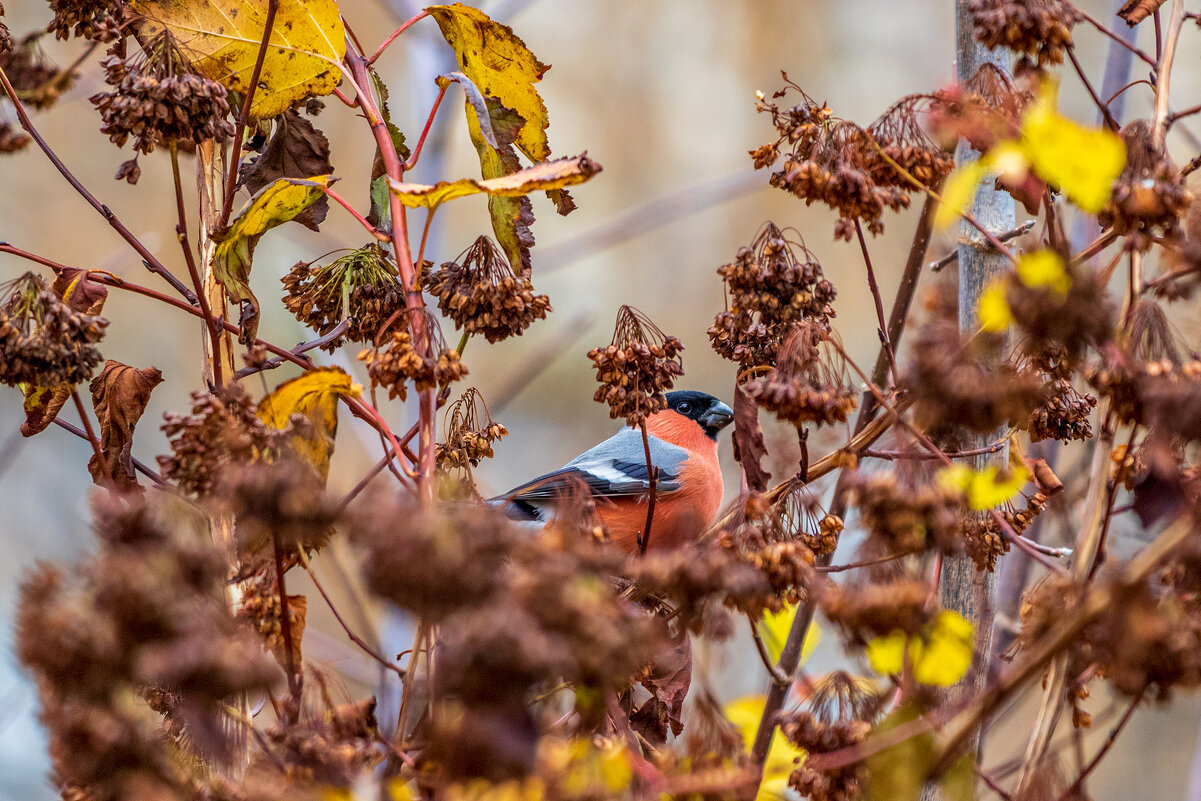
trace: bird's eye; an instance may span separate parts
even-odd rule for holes
[[[691,405],[687,402],[681,402],[676,407],[678,412],[686,414],[691,411]]]

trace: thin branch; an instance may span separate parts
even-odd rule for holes
[[[280,622],[287,673],[287,680],[292,702],[286,708],[289,723],[295,723],[301,699],[300,679],[295,662],[294,640],[289,605],[284,576],[285,570],[282,550],[277,534],[272,534],[272,540],[276,572],[276,580],[280,606]]]
[[[410,27],[422,19],[429,15],[428,10],[424,10],[406,21],[397,28],[392,34],[388,36],[367,61],[368,64],[373,64],[394,41]]]
[[[135,459],[130,459],[135,469],[162,487],[166,483],[160,474],[147,466],[139,460]],[[60,427],[80,438],[90,442],[88,434],[82,429],[70,423],[63,420],[59,417],[56,417],[53,422]]]
[[[1075,796],[1076,792],[1082,788],[1085,780],[1095,769],[1106,754],[1110,751],[1118,736],[1132,717],[1143,697],[1141,693],[1134,697],[1122,716],[1112,729],[1101,747],[1090,762],[1086,765],[1072,785],[1059,796],[1058,801],[1067,801]]]
[[[1034,227],[1037,221],[1033,219],[1027,221],[1016,227],[997,236],[998,240],[1002,242],[1006,242],[1024,235],[1030,232]],[[948,266],[957,262],[958,258],[958,249],[952,251],[934,263],[933,261],[929,266],[932,272],[938,272]]]
[[[921,550],[910,550],[886,555],[881,557],[841,565],[827,566],[817,566],[813,569],[820,573],[838,573],[860,568],[873,566],[899,560],[911,555],[919,554]]]
[[[178,220],[176,230],[178,240],[181,246],[196,295],[210,339],[210,343],[213,353],[219,353],[221,333],[215,322],[191,248],[188,235],[187,220],[179,164],[177,143],[172,140],[169,144]],[[213,380],[218,387],[224,385],[223,368],[219,360],[214,359],[213,364]]]
[[[877,332],[884,352],[887,358],[889,367],[894,383],[899,380],[894,350],[889,339],[881,295],[870,256],[859,219],[855,218],[854,223],[856,232],[866,270],[869,288],[873,300],[879,326]]]
[[[386,660],[373,649],[348,626],[316,575],[302,547],[297,551],[300,563],[325,601],[331,612],[350,640],[374,660],[385,668],[394,672],[403,680],[405,673],[399,666]]]
[[[335,340],[344,334],[350,325],[350,321],[348,317],[340,322],[326,334],[312,340],[298,344],[289,352],[297,356],[311,350],[318,348]],[[262,365],[242,368],[235,373],[235,378],[240,380],[250,375],[277,368],[286,361],[281,356],[266,360]]]
[[[72,386],[71,394],[76,408],[81,420],[87,438],[91,445],[99,466],[104,477],[103,481],[97,482],[104,486],[109,486],[113,485],[112,473],[101,443],[97,436],[77,390]]]
[[[177,291],[183,287],[164,265],[156,258],[118,218],[107,205],[101,203],[71,172],[33,125],[23,104],[17,94],[4,70],[0,67],[0,82],[12,103],[20,121],[21,126],[35,141],[43,152],[59,172],[67,181],[110,225],[138,254],[150,270],[167,278]]]
[[[404,171],[411,170],[417,163],[437,113],[449,87],[449,83],[439,87],[439,91],[433,103],[418,141],[412,153],[403,166]]]
[[[647,513],[643,531],[639,534],[637,543],[640,554],[645,554],[649,544],[656,503],[657,491],[658,468],[652,462],[648,436],[645,421],[641,421],[639,426],[641,430],[649,487]]]
[[[1110,112],[1107,104],[1102,102],[1080,64],[1075,52],[1074,46],[1068,46],[1066,50],[1069,58],[1080,80],[1102,116],[1106,127],[1116,132],[1121,126]]]
[[[257,89],[279,6],[279,0],[268,0],[267,13],[265,18],[263,35],[258,50],[250,81],[247,86],[233,136],[228,170],[218,227],[224,227],[228,222],[232,207],[237,184],[238,170],[245,131],[253,99]]]
[[[1157,62],[1143,51],[1113,32],[1105,25],[1082,9],[1077,4],[1074,11],[1099,31],[1143,61],[1152,68],[1157,68]]]
[[[336,202],[340,205],[366,229],[370,235],[377,240],[386,243],[391,241],[391,237],[378,229],[369,222],[347,201],[336,192],[327,186],[323,190],[328,197]]]
[[[1166,40],[1164,44],[1161,60],[1157,70],[1155,107],[1152,125],[1152,147],[1158,150],[1163,148],[1168,125],[1170,83],[1172,67],[1176,53],[1178,41],[1184,21],[1184,0],[1173,0],[1172,10]],[[1156,19],[1158,25],[1158,8]]]
[[[758,655],[770,678],[774,685],[787,687],[792,684],[792,679],[773,663],[760,634],[755,620],[748,612],[746,616],[750,627],[751,633]]]

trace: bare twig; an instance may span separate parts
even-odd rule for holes
[[[368,60],[367,64],[373,64],[393,42],[411,26],[425,17],[429,14],[428,10],[424,10],[402,23],[392,34],[386,38]]]
[[[1038,221],[1033,219],[1025,222],[1015,228],[998,235],[998,240],[1002,242],[1006,242],[1024,235],[1030,232]],[[958,258],[958,249],[952,251],[937,261],[930,264],[931,271],[936,272],[940,271],[944,268],[956,262]]]
[[[165,484],[164,478],[155,471],[147,466],[139,460],[135,459],[130,459],[135,469],[160,486]],[[88,434],[82,429],[56,416],[53,422],[60,427],[80,438],[85,440],[90,441]]]
[[[790,686],[792,682],[790,675],[785,673],[772,663],[770,656],[759,632],[756,620],[748,612],[747,617],[752,637],[759,657],[774,685]]]
[[[94,430],[92,424],[77,390],[73,386],[71,393],[74,404],[81,419],[86,436],[92,447],[99,466],[104,477],[99,483],[103,486],[112,486],[113,480],[111,471],[103,447]]]

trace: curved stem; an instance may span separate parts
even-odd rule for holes
[[[371,56],[367,61],[368,64],[373,64],[394,41],[410,27],[425,17],[430,13],[426,10],[419,13],[403,23],[391,34],[390,34]]]

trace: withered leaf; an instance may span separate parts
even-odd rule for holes
[[[585,182],[601,171],[603,167],[584,154],[577,156],[538,163],[533,166],[498,178],[482,180],[462,179],[430,185],[402,182],[389,182],[391,192],[406,206],[412,208],[435,208],[442,203],[462,197],[480,193],[505,197],[519,197],[534,191],[557,189]]]
[[[1148,17],[1164,4],[1165,0],[1127,0],[1116,14],[1126,21],[1129,26],[1134,26]]]
[[[304,595],[287,595],[293,665],[298,672],[301,668],[303,655],[302,650],[302,642],[305,629],[307,612],[307,600]],[[286,671],[288,668],[287,653],[282,635],[275,642],[272,651],[279,665]]]
[[[758,407],[746,392],[744,387],[740,386],[735,389],[734,408],[734,422],[735,428],[733,438],[735,459],[740,463],[746,476],[749,488],[757,492],[765,491],[772,475],[761,466],[760,462],[767,452],[763,434],[758,419]]]
[[[648,675],[641,679],[643,686],[652,693],[652,698],[636,713],[636,717],[645,711],[645,719],[637,722],[633,716],[630,724],[638,731],[640,723],[653,724],[647,727],[654,734],[656,721],[670,726],[672,733],[679,736],[683,728],[681,717],[683,705],[691,684],[692,672],[692,656],[690,639],[686,631],[673,638],[670,648],[665,649],[656,659]],[[661,744],[666,739],[665,731],[658,740]],[[656,707],[651,701],[659,702]]]
[[[283,383],[259,402],[258,416],[272,428],[283,429],[287,427],[293,415],[302,414],[311,424],[305,432],[292,437],[291,444],[299,456],[316,471],[324,482],[327,476],[337,430],[337,406],[339,398],[345,396],[357,397],[362,390],[346,372],[336,367],[313,369],[296,378]]]
[[[101,373],[93,379],[89,386],[101,431],[101,444],[111,474],[106,476],[96,455],[90,459],[88,466],[95,482],[99,484],[110,479],[119,490],[131,490],[138,486],[131,453],[134,430],[147,405],[152,391],[163,380],[161,372],[155,368],[134,368],[112,360],[107,360]]]
[[[22,389],[25,395],[24,408],[26,419],[21,426],[22,436],[30,437],[46,429],[55,419],[65,403],[71,396],[72,385],[64,383],[55,386],[31,385],[23,385]]]
[[[311,176],[332,174],[334,169],[330,161],[329,139],[306,118],[291,108],[275,119],[275,129],[261,155],[252,162],[244,163],[239,170],[239,185],[244,185],[253,194],[280,178],[307,178]],[[293,220],[316,232],[320,223],[324,221],[328,211],[328,197],[322,196]]]
[[[518,155],[513,145],[514,139],[524,122],[520,115],[504,106],[494,98],[486,98],[486,115],[478,115],[469,101],[467,108],[467,119],[469,135],[479,155],[482,178],[489,179],[509,175],[521,169]],[[509,260],[511,268],[515,274],[529,276],[532,268],[530,249],[535,242],[531,227],[534,220],[533,208],[528,196],[507,197],[489,196],[489,211],[494,234]],[[486,118],[489,128],[482,129]],[[488,139],[487,133],[492,133],[492,140]]]

